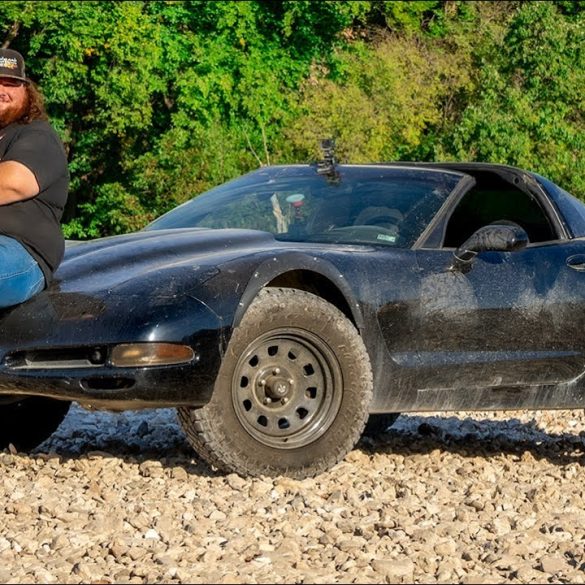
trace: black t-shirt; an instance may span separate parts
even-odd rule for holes
[[[26,166],[35,176],[40,189],[39,194],[33,198],[0,206],[0,233],[20,241],[37,261],[48,283],[63,257],[64,249],[64,240],[60,225],[60,221],[67,198],[69,182],[67,160],[63,145],[59,137],[48,122],[37,120],[27,124],[13,123],[0,130],[0,161],[16,161]]]

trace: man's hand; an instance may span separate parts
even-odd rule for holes
[[[0,205],[4,205],[23,200],[29,199],[38,195],[40,189],[35,176],[31,170],[21,163],[14,161],[4,161],[0,163]]]

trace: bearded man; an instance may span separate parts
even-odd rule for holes
[[[60,224],[68,193],[69,177],[66,154],[61,140],[48,121],[41,93],[25,73],[25,63],[21,54],[11,49],[0,49],[0,309],[24,302],[45,288],[62,259],[64,251],[64,240]]]

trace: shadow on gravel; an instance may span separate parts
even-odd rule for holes
[[[504,420],[478,420],[470,418],[422,416],[400,416],[395,425],[376,437],[363,437],[356,447],[367,453],[399,454],[405,456],[427,454],[435,450],[453,453],[465,457],[493,457],[501,455],[517,455],[519,459],[527,452],[536,459],[543,459],[560,466],[575,463],[585,466],[585,438],[583,434],[567,432],[557,433],[550,433],[539,427],[536,421],[525,422],[512,418]]]
[[[94,411],[86,411],[74,402],[69,413],[57,431],[47,440],[31,452],[31,456],[55,455],[64,460],[74,460],[84,458],[111,458],[120,459],[125,463],[141,465],[141,474],[148,476],[148,462],[158,462],[166,469],[183,468],[188,474],[203,477],[214,477],[220,475],[199,459],[187,441],[180,427],[174,409],[164,409],[137,411],[128,411],[117,413]]]
[[[362,437],[355,448],[367,454],[380,454],[410,456],[427,454],[435,450],[457,454],[464,457],[493,457],[501,455],[515,455],[520,459],[526,452],[536,459],[543,459],[560,466],[575,463],[585,466],[585,437],[577,433],[565,432],[557,434],[546,432],[534,421],[524,422],[514,418],[495,420],[479,420],[470,418],[405,415],[399,417],[394,425],[376,437]],[[148,462],[158,462],[165,468],[182,468],[189,474],[208,477],[220,476],[197,457],[185,438],[173,410],[141,411],[119,413],[89,412],[74,404],[68,416],[54,435],[32,452],[32,456],[53,454],[67,460],[88,457],[119,458],[125,462],[148,466]]]

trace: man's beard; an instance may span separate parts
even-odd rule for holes
[[[28,97],[23,102],[19,104],[12,103],[9,108],[0,111],[0,128],[3,128],[14,122],[19,120],[25,115],[28,108]]]

